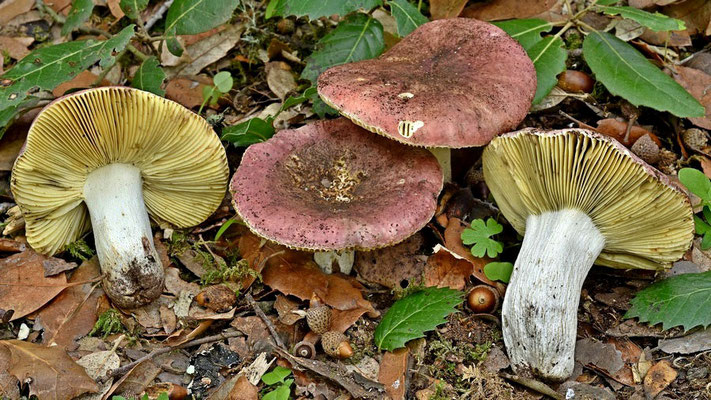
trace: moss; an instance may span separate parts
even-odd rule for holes
[[[95,255],[95,251],[82,239],[80,239],[67,245],[64,250],[68,252],[72,257],[84,261],[86,261]]]
[[[570,50],[582,48],[583,38],[582,34],[575,30],[569,30],[564,36],[564,40],[566,49]]]
[[[127,331],[121,321],[119,312],[115,309],[111,308],[100,315],[92,330],[89,333],[90,336],[100,336],[103,338],[115,333],[125,333]]]

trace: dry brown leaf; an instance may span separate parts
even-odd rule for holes
[[[680,353],[681,354],[690,354],[705,351],[711,349],[711,328],[706,328],[706,329],[695,332],[689,335],[677,338],[660,340],[658,344],[658,349],[668,354]]]
[[[26,139],[27,129],[14,129],[17,124],[13,124],[0,140],[0,171],[10,171]]]
[[[64,291],[38,313],[35,326],[40,326],[44,328],[43,344],[49,345],[56,344],[71,350],[75,341],[88,333],[93,327],[97,319],[97,310],[99,298],[104,296],[103,291],[98,283],[87,282],[83,284],[70,287]],[[73,274],[68,283],[75,283],[91,281],[101,275],[98,261],[96,257],[83,263]]]
[[[621,352],[613,345],[596,341],[592,339],[587,338],[576,341],[575,350],[575,360],[583,365],[591,367],[597,370],[601,370],[607,375],[612,375],[619,371],[624,365]]]
[[[639,37],[644,41],[651,44],[659,46],[680,47],[690,46],[692,44],[690,34],[686,31],[656,32],[650,29],[646,29],[644,33]]]
[[[176,316],[172,309],[171,309],[165,305],[161,305],[159,308],[159,313],[161,322],[165,333],[169,335],[174,332],[177,328],[178,321]]]
[[[59,400],[70,399],[87,392],[95,392],[99,389],[96,383],[86,374],[85,370],[70,358],[64,349],[59,346],[49,347],[17,340],[2,340],[0,344],[9,350],[11,355],[10,364],[8,371],[22,382],[29,382],[30,394],[42,399],[54,399]]]
[[[70,10],[71,6],[72,0],[51,0],[53,1],[48,1],[47,3],[53,10],[66,16]]]
[[[35,3],[35,0],[6,0],[0,4],[0,26],[5,24],[17,16],[31,10]]]
[[[45,278],[42,264],[47,258],[31,250],[27,250],[21,253],[0,260],[0,309],[9,310],[14,310],[14,314],[11,320],[16,320],[42,307],[68,286],[65,274]]]
[[[180,65],[173,67],[164,68],[165,72],[168,77],[174,76],[179,74],[186,75],[196,75],[205,67],[225,57],[230,50],[237,44],[244,29],[243,25],[239,24],[233,24],[223,31],[208,37],[191,45],[187,45],[182,57],[186,57],[190,61],[186,64]]]
[[[640,138],[647,135],[659,146],[662,146],[661,142],[655,134],[639,126],[635,125],[631,127],[629,135],[625,141],[625,138],[628,126],[628,123],[611,118],[606,119],[602,119],[597,122],[597,128],[593,128],[597,132],[615,139],[627,147],[631,146]]]
[[[212,85],[212,78],[195,76],[197,77],[176,77],[168,80],[166,87],[166,92],[165,97],[169,99],[177,102],[188,108],[193,108],[201,105],[203,101],[203,87]]]
[[[21,252],[27,250],[27,246],[25,243],[11,239],[7,238],[0,238],[0,252],[9,252],[14,253]]]
[[[301,316],[291,311],[299,310],[299,303],[288,298],[288,297],[281,295],[277,295],[274,307],[277,312],[279,316],[279,321],[283,324],[288,326],[292,325],[302,318]]]
[[[290,66],[286,63],[281,61],[274,61],[266,64],[265,68],[267,76],[266,78],[268,86],[273,93],[283,101],[286,95],[297,88],[297,84]]]
[[[660,12],[672,18],[682,19],[687,27],[686,31],[689,35],[693,35],[700,33],[708,36],[711,32],[711,2],[704,0],[689,0],[673,4],[662,8]]]
[[[704,117],[688,118],[695,125],[707,129],[711,129],[711,91],[708,90],[711,88],[711,76],[700,70],[681,66],[677,66],[674,76],[674,79],[681,85],[706,108],[706,113]]]
[[[354,266],[361,278],[368,282],[376,283],[391,288],[402,288],[412,285],[420,284],[428,257],[419,253],[424,242],[423,237],[419,232],[402,242],[402,243],[376,250],[365,252],[357,252]]]
[[[670,384],[675,380],[678,374],[676,370],[673,369],[669,361],[665,360],[661,360],[651,367],[644,378],[643,384],[645,392],[650,399],[655,397]]]
[[[75,89],[82,89],[89,88],[98,78],[98,76],[89,71],[85,70],[80,73],[76,76],[70,80],[59,85],[54,89],[52,90],[52,94],[56,97],[64,95],[67,91]],[[110,85],[111,84],[107,79],[103,79],[101,83],[102,86]]]
[[[19,382],[17,378],[9,373],[8,370],[11,358],[9,350],[3,346],[0,346],[0,395],[3,399],[16,400],[20,399],[20,393]]]
[[[473,264],[472,275],[482,282],[495,287],[497,286],[496,282],[492,281],[486,277],[483,270],[486,264],[492,261],[491,259],[474,257],[471,253],[470,249],[466,248],[462,243],[461,236],[462,231],[468,226],[456,218],[450,218],[444,233],[445,247],[457,255],[464,258]]]
[[[170,293],[176,296],[180,296],[182,292],[186,292],[192,296],[196,296],[200,291],[200,286],[195,283],[185,281],[179,276],[180,272],[177,268],[171,267],[165,269],[165,290]]]
[[[425,270],[425,286],[447,287],[457,290],[463,290],[473,272],[474,267],[472,263],[467,260],[456,257],[444,248],[440,246],[436,252],[428,258],[427,264]]]
[[[384,385],[386,392],[391,399],[395,400],[404,399],[406,387],[405,383],[406,373],[408,363],[409,349],[406,347],[390,352],[385,352],[382,358],[379,371],[378,382]]]
[[[430,12],[432,20],[437,19],[453,18],[459,16],[464,8],[468,0],[430,0]]]
[[[254,385],[250,383],[246,376],[242,375],[237,380],[235,384],[229,394],[226,400],[258,400],[258,388]]]
[[[368,309],[364,308],[357,308],[350,310],[333,310],[332,315],[332,320],[330,330],[339,332],[343,333],[352,326],[359,320],[362,315],[369,311]]]
[[[77,363],[85,369],[90,378],[95,379],[105,376],[106,373],[113,369],[119,368],[120,364],[120,357],[113,351],[100,351],[88,354],[77,360]],[[83,395],[75,400],[100,400],[110,389],[113,383],[113,378],[110,378],[99,384],[99,389],[97,393]]]
[[[120,0],[107,0],[107,5],[112,15],[118,20],[122,18],[122,17],[126,15],[120,7]]]
[[[7,36],[0,36],[0,53],[6,52],[12,58],[16,60],[20,60],[30,53],[27,47],[35,40],[29,37],[23,38],[15,38]],[[30,39],[26,40],[21,41],[23,39]],[[23,41],[28,43],[26,45]]]
[[[627,386],[632,386],[636,385],[634,367],[636,369],[643,351],[633,342],[625,338],[618,339],[616,338],[611,338],[607,340],[616,350],[620,352],[621,357],[624,362],[624,366],[619,370],[613,374],[609,374],[604,370],[598,370],[612,379]]]
[[[636,8],[642,9],[643,8],[647,8],[657,6],[663,6],[671,4],[681,0],[629,0],[629,6]]]
[[[476,3],[463,10],[461,17],[474,18],[486,21],[493,21],[517,18],[528,18],[544,12],[550,9],[556,4],[556,0],[531,0],[527,1],[513,0],[495,0],[482,3]]]
[[[68,262],[60,258],[52,257],[42,262],[44,270],[44,275],[47,277],[57,275],[57,274],[77,268],[77,264],[74,262]]]
[[[214,320],[207,319],[200,322],[197,327],[190,331],[183,331],[179,335],[170,337],[164,342],[168,345],[174,347],[180,345],[196,338],[206,331],[212,324]]]
[[[153,362],[149,360],[143,362],[135,367],[114,384],[110,390],[105,394],[103,399],[108,399],[112,393],[129,399],[136,398],[140,398],[140,394],[151,384],[161,371],[161,367],[158,366]]]

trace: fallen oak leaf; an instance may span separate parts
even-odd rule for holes
[[[383,356],[380,364],[378,382],[384,385],[385,390],[388,396],[394,400],[404,399],[406,388],[405,382],[408,363],[410,353],[408,348],[404,347],[393,351],[394,352],[387,351]]]
[[[680,66],[676,66],[673,75],[674,79],[705,107],[706,113],[704,117],[688,118],[695,125],[707,129],[711,129],[711,95],[708,91],[709,86],[711,86],[711,76],[703,71],[697,69]]]
[[[454,18],[460,15],[466,4],[468,0],[430,0],[430,13],[433,20],[437,19]]]
[[[457,290],[463,290],[469,280],[469,278],[473,273],[474,265],[467,260],[453,254],[441,245],[437,245],[434,250],[434,254],[428,258],[424,273],[425,277],[424,282],[425,286],[447,287]]]
[[[48,347],[32,343],[16,340],[1,340],[0,344],[10,352],[10,364],[8,371],[21,382],[29,382],[30,395],[35,395],[41,399],[49,399],[60,400],[73,398],[87,392],[97,392],[99,387],[87,374],[83,368],[70,358],[64,349],[58,346]]]
[[[531,0],[523,2],[516,0],[494,0],[486,2],[473,4],[465,9],[461,14],[462,17],[479,19],[485,21],[492,21],[522,18],[528,18],[547,11],[551,9],[556,4],[557,0]]]
[[[677,371],[672,368],[670,362],[666,360],[661,360],[651,367],[644,378],[643,384],[645,393],[647,394],[648,398],[654,398],[675,380],[678,374]]]
[[[27,250],[21,253],[0,260],[0,309],[11,310],[15,311],[11,321],[25,316],[45,305],[68,286],[65,274],[49,277],[44,277],[44,269],[42,263],[48,258],[31,250]]]

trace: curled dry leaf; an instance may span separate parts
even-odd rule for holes
[[[662,144],[658,137],[651,132],[637,125],[633,125],[630,129],[629,135],[627,135],[628,124],[629,123],[610,118],[597,121],[597,128],[593,129],[600,133],[613,138],[624,145],[628,147],[632,146],[638,139],[648,134],[652,140],[660,147]]]
[[[200,106],[203,101],[203,88],[212,85],[212,79],[202,76],[197,76],[195,77],[177,77],[169,79],[167,83],[165,97],[169,99],[177,102],[188,108],[192,108]],[[207,104],[206,106],[213,108],[218,107]]]
[[[35,3],[33,0],[8,0],[0,3],[0,25],[4,25],[11,20],[17,16],[31,10]]]
[[[67,287],[67,281],[64,273],[51,277],[45,277],[42,264],[47,258],[31,250],[27,250],[21,253],[0,260],[0,309],[9,310],[14,310],[13,320],[20,318],[42,307]]]
[[[21,252],[27,250],[27,246],[25,243],[11,239],[5,238],[0,238],[0,252],[7,252],[14,253]]]
[[[475,3],[465,9],[461,15],[462,17],[473,18],[486,21],[493,21],[520,18],[528,18],[545,12],[549,10],[556,4],[556,0],[531,0],[523,2],[519,0],[494,0],[492,1]]]
[[[193,44],[187,46],[182,57],[186,57],[190,60],[187,64],[183,64],[165,69],[167,77],[175,76],[179,74],[189,76],[198,74],[202,69],[226,56],[229,51],[238,43],[242,32],[245,28],[240,24],[231,24],[227,28],[220,32],[205,38]]]
[[[87,392],[96,392],[100,389],[95,382],[87,374],[83,368],[71,359],[64,349],[58,346],[46,347],[41,345],[15,340],[2,340],[0,344],[10,352],[10,363],[8,371],[22,382],[29,382],[30,395],[35,395],[41,399],[70,399]]]
[[[281,61],[268,62],[265,68],[267,76],[266,78],[269,89],[283,101],[287,94],[297,88],[297,84],[290,66],[286,63]]]
[[[430,0],[430,13],[433,20],[437,19],[454,18],[460,15],[464,8],[467,3],[467,0]]]
[[[659,12],[672,18],[680,19],[685,22],[686,32],[690,35],[694,35],[698,33],[708,36],[711,32],[711,3],[706,0],[686,0],[688,1],[676,2],[662,8]]]
[[[681,85],[706,108],[706,114],[704,117],[688,118],[694,125],[707,129],[711,129],[711,92],[707,91],[711,84],[711,76],[703,71],[688,67],[678,66],[675,68],[674,79]]]
[[[425,278],[424,282],[425,286],[447,287],[457,290],[463,290],[473,272],[474,266],[470,261],[454,255],[444,247],[437,245],[435,248],[435,253],[428,258],[424,274]]]
[[[419,284],[428,258],[419,252],[424,242],[422,235],[417,233],[399,244],[371,251],[356,253],[355,267],[360,277],[368,282],[375,283],[391,288],[398,288],[413,284]]]
[[[57,274],[77,268],[77,264],[73,262],[68,262],[60,258],[52,257],[42,262],[46,277],[51,276],[57,275]]]
[[[396,400],[405,398],[405,393],[406,387],[405,383],[407,367],[408,367],[409,348],[405,347],[391,352],[385,352],[380,363],[378,382],[384,385],[386,392],[391,399]]]
[[[43,344],[51,345],[55,344],[68,349],[73,349],[74,341],[89,333],[97,320],[97,311],[99,300],[104,294],[98,282],[91,282],[101,275],[98,261],[95,257],[83,263],[73,274],[68,283],[77,285],[69,287],[53,300],[39,312],[36,318],[35,328],[44,328]]]
[[[672,382],[675,380],[678,374],[676,370],[673,369],[669,361],[665,360],[661,360],[655,364],[648,370],[643,382],[645,392],[648,398],[654,398]]]
[[[80,73],[76,76],[70,80],[60,84],[56,88],[52,90],[52,94],[56,97],[59,97],[65,94],[70,90],[83,89],[90,88],[94,82],[98,79],[97,75],[87,70]],[[103,78],[99,86],[104,86],[112,84],[111,82]]]
[[[589,366],[597,370],[601,370],[610,375],[615,373],[621,369],[624,365],[621,352],[614,347],[613,345],[599,342],[592,339],[586,338],[576,342],[575,351],[575,361],[587,366]]]
[[[18,380],[15,376],[11,375],[8,371],[10,364],[11,358],[9,350],[2,346],[0,346],[0,396],[11,400],[20,399],[20,385]]]
[[[104,377],[107,372],[120,366],[120,357],[113,351],[98,351],[100,352],[91,353],[80,358],[77,363],[84,368],[90,378],[95,380],[100,377]],[[110,378],[99,384],[99,389],[97,393],[87,394],[81,396],[76,400],[100,400],[110,389],[113,382],[113,378]]]
[[[0,53],[6,53],[12,58],[16,60],[20,60],[30,53],[27,47],[34,41],[34,38],[28,37],[21,37],[15,38],[7,36],[0,36]]]

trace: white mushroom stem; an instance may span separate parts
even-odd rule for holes
[[[141,171],[132,165],[115,163],[99,168],[88,175],[84,188],[85,201],[90,213],[96,248],[102,272],[105,276],[103,282],[105,291],[116,305],[125,308],[133,308],[150,302],[159,296],[162,291],[164,277],[163,268],[153,243],[150,222],[143,198]]]
[[[314,252],[314,260],[324,273],[331,274],[333,270],[333,262],[336,261],[340,272],[346,274],[350,274],[354,261],[355,251],[351,250],[346,250],[342,251],[332,251]]]
[[[527,218],[525,237],[507,289],[502,308],[503,337],[512,365],[517,372],[528,372],[552,380],[563,380],[572,374],[574,366],[574,352],[577,328],[577,312],[582,284],[590,269],[605,245],[604,237],[585,213],[571,208],[532,216]]]
[[[452,180],[451,153],[451,149],[446,147],[431,147],[427,149],[437,158],[443,173],[445,183],[453,181]]]

